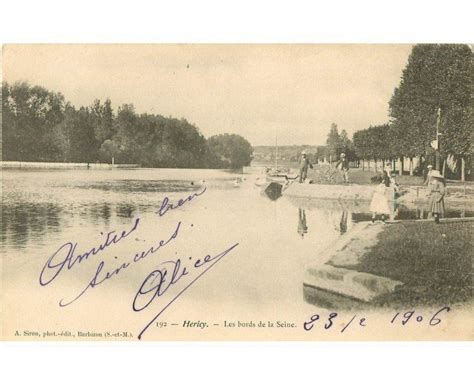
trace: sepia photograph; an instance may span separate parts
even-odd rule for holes
[[[398,340],[473,340],[472,289],[474,206],[474,45],[459,43],[414,43],[410,44],[6,44],[2,46],[1,173],[2,198],[0,242],[2,309],[0,334],[4,341],[118,341],[191,340],[195,341]]]

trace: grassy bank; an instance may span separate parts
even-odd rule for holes
[[[378,243],[363,255],[360,263],[352,268],[357,270],[391,278],[405,283],[393,293],[379,297],[373,302],[377,305],[403,307],[426,306],[464,302],[472,299],[472,269],[473,247],[472,243],[474,222],[459,222],[435,224],[428,222],[405,222],[388,226],[378,237]]]
[[[373,184],[370,179],[380,173],[380,169],[378,173],[373,171],[366,171],[368,170],[363,171],[359,168],[360,169],[353,169],[349,171],[350,181],[359,184]],[[398,183],[403,186],[418,185],[423,185],[424,178],[419,176],[411,176],[407,175],[399,176],[394,171],[393,175],[396,175],[396,179]]]
[[[314,165],[314,168],[308,170],[308,179],[318,184],[343,184],[343,177],[341,172],[332,166],[326,165]],[[379,174],[381,172],[369,171],[364,171],[360,168],[354,168],[349,170],[349,179],[350,183],[362,185],[373,185],[371,178]],[[422,185],[424,180],[422,177],[416,176],[402,175],[404,176],[397,176],[397,182],[401,185],[407,186],[412,185]]]

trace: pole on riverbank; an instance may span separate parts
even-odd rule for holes
[[[440,118],[441,112],[441,108],[438,108],[437,112],[436,127],[436,150],[435,157],[436,163],[435,161],[436,169],[436,170],[440,171],[440,151],[439,134],[440,136],[439,130]]]

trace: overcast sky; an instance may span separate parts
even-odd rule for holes
[[[3,78],[11,83],[21,79],[63,93],[75,106],[88,105],[96,98],[103,100],[109,97],[115,108],[124,103],[133,103],[138,113],[147,112],[186,119],[197,126],[205,136],[227,132],[241,134],[254,145],[274,144],[277,136],[279,144],[324,144],[331,123],[335,121],[340,129],[346,129],[350,134],[371,124],[382,124],[388,120],[388,101],[399,81],[411,50],[410,45],[23,45],[3,47]]]

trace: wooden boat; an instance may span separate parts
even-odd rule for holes
[[[296,174],[292,174],[289,168],[278,167],[278,144],[276,138],[275,147],[275,163],[274,167],[267,167],[265,172],[266,176],[266,182],[275,182],[283,184],[287,184],[291,181],[295,180],[299,176]]]
[[[269,168],[266,172],[266,178],[267,182],[277,182],[283,184],[285,184],[298,178],[298,175],[290,172],[290,170],[288,169]]]

